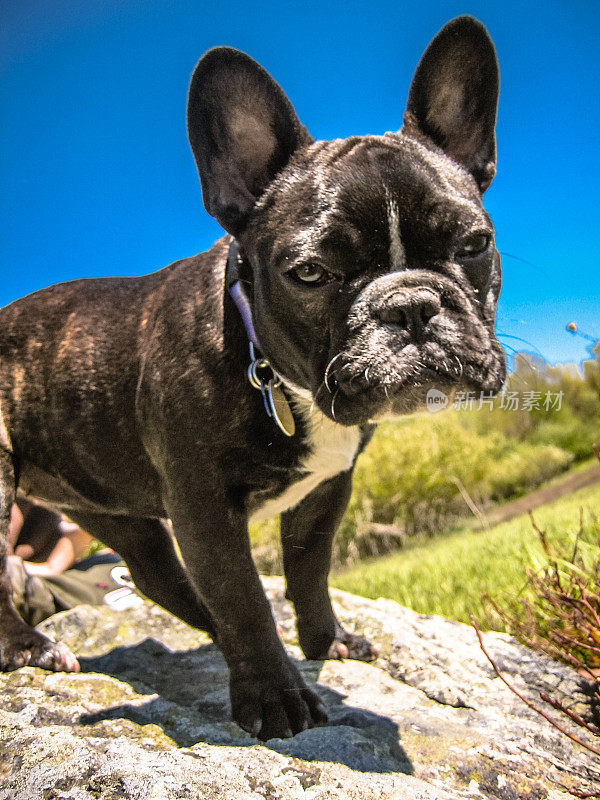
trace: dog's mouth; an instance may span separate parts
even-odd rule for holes
[[[378,347],[373,350],[363,350],[360,356],[353,355],[351,351],[341,351],[330,359],[325,370],[323,380],[314,394],[315,402],[324,414],[333,420],[345,425],[354,425],[401,416],[423,410],[427,407],[428,397],[432,390],[447,396],[449,403],[457,389],[470,392],[475,396],[492,396],[500,391],[506,376],[505,360],[499,344],[494,340],[495,346],[474,358],[472,354],[458,354],[449,349],[441,353],[439,346],[432,343],[420,346],[410,344],[397,353]]]

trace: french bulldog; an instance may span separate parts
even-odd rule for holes
[[[497,392],[505,379],[505,358],[493,331],[501,277],[493,227],[481,201],[495,174],[495,125],[499,79],[494,47],[484,27],[472,17],[459,17],[448,23],[430,43],[415,71],[400,132],[314,142],[279,86],[253,59],[236,50],[220,46],[206,53],[195,68],[189,89],[188,130],[206,208],[227,232],[211,249],[144,276],[76,280],[42,289],[3,308],[0,317],[0,504],[2,531],[5,535],[16,492],[60,511],[124,557],[139,590],[181,619],[210,633],[228,661],[233,720],[259,739],[290,736],[326,720],[326,709],[286,654],[252,559],[247,522],[280,513],[287,596],[295,606],[300,646],[309,660],[342,655],[367,660],[376,654],[366,638],[346,631],[334,617],[327,586],[332,540],[350,496],[353,465],[378,420],[423,409],[428,390]],[[76,672],[79,663],[67,648],[26,625],[12,608],[7,578],[0,582],[0,666],[9,671],[25,665]]]

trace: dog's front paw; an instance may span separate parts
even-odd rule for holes
[[[336,619],[325,619],[321,618],[317,621],[299,617],[297,622],[300,647],[308,660],[341,659],[347,658],[369,662],[378,658],[378,649],[364,636],[352,633],[343,628]]]
[[[318,724],[327,722],[326,708],[316,694],[307,687],[294,665],[288,664],[282,675],[277,677],[263,674],[254,676],[248,674],[246,670],[237,672],[232,671],[230,682],[230,693],[233,718],[238,725],[253,736],[265,741],[272,738],[288,738]]]
[[[68,648],[63,643],[56,643],[26,625],[17,635],[5,638],[0,643],[0,671],[12,671],[25,666],[35,666],[49,671],[80,672],[80,667],[78,661]]]

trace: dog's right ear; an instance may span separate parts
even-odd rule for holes
[[[199,61],[192,76],[188,97],[187,118],[188,135],[200,178],[205,208],[234,237],[243,229],[250,211],[267,186],[284,166],[297,148],[312,141],[308,133],[300,123],[290,102],[280,87],[263,68],[246,54],[228,47],[217,47],[207,52]]]
[[[488,188],[495,174],[496,156],[495,126],[499,86],[498,66],[494,46],[484,26],[472,17],[462,16],[448,22],[430,43],[420,61],[412,81],[404,121],[406,131],[427,136],[448,155],[467,168],[475,179],[482,194]]]

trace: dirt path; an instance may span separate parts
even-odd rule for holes
[[[583,471],[567,477],[562,481],[535,491],[523,497],[500,506],[484,515],[490,527],[527,513],[549,502],[594,484],[600,482],[600,464],[596,464]]]

